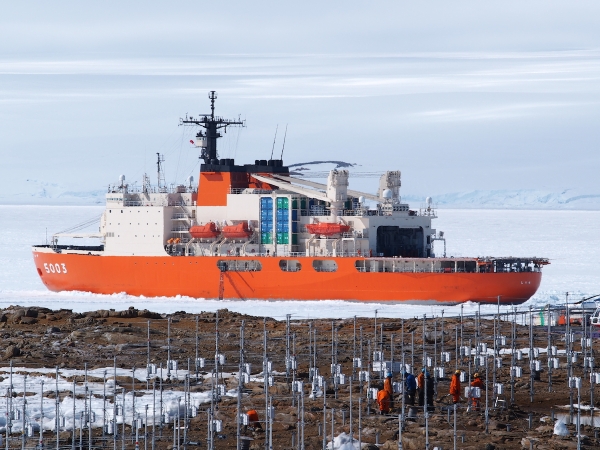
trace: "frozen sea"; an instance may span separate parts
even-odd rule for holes
[[[81,311],[114,308],[118,310],[131,306],[166,313],[184,310],[190,313],[226,308],[238,312],[281,319],[290,313],[295,318],[340,318],[356,316],[373,316],[376,308],[379,317],[408,317],[439,315],[443,309],[445,315],[457,315],[461,308],[457,306],[423,306],[400,304],[364,304],[331,300],[315,302],[291,301],[221,301],[183,297],[171,298],[143,298],[123,294],[99,295],[81,292],[50,293],[40,281],[33,266],[30,245],[44,242],[52,233],[100,216],[103,207],[95,206],[12,206],[0,206],[0,309],[10,305],[41,306],[54,309],[65,308]],[[567,291],[572,302],[589,295],[600,294],[600,234],[598,230],[600,211],[514,210],[452,210],[441,209],[434,224],[436,229],[444,231],[447,239],[447,255],[452,256],[528,256],[548,257],[552,263],[544,269],[541,287],[534,297],[518,309],[527,309],[530,304],[538,306],[563,302]],[[477,304],[466,304],[465,312],[476,310]],[[482,311],[495,311],[495,307],[482,307]],[[87,231],[97,231],[98,221]],[[441,254],[439,246],[436,251]]]

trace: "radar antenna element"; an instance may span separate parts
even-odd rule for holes
[[[202,147],[200,158],[203,159],[205,164],[209,164],[213,163],[218,159],[217,146],[217,139],[221,137],[220,129],[224,129],[225,133],[228,126],[245,126],[245,121],[239,120],[229,120],[215,115],[215,101],[217,98],[217,93],[214,91],[210,91],[208,97],[211,103],[211,114],[200,114],[199,117],[187,117],[180,119],[180,124],[186,126],[201,126],[205,131],[200,130],[197,135],[197,139],[205,143]]]

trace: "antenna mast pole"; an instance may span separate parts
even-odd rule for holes
[[[164,176],[162,168],[162,162],[164,162],[164,156],[159,153],[155,153],[157,154],[157,171],[158,187],[159,189],[164,185],[166,184],[164,178]]]
[[[283,156],[285,145],[287,133],[287,129],[288,125],[287,123],[286,126],[284,134],[284,138],[282,148],[280,159],[283,160]]]
[[[190,116],[180,119],[180,125],[200,126],[205,129],[205,132],[199,131],[196,138],[205,142],[202,146],[200,159],[203,159],[205,164],[211,164],[212,160],[218,159],[217,148],[217,139],[223,136],[219,131],[222,127],[226,130],[227,126],[245,126],[245,121],[239,120],[229,120],[215,115],[215,101],[217,98],[217,93],[214,91],[210,91],[208,97],[211,103],[211,114],[202,114],[196,118]]]
[[[210,101],[211,99],[211,119],[215,120],[214,119],[215,117],[214,115],[215,105],[215,101],[217,97],[216,91],[210,91],[209,96]]]
[[[273,157],[274,147],[276,142],[276,138],[278,129],[278,124],[276,127],[275,137],[274,135],[274,141],[272,146],[272,150],[270,158],[271,160]]]

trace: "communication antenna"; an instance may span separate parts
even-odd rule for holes
[[[160,189],[161,187],[166,186],[166,184],[164,176],[162,164],[164,161],[164,155],[159,154],[161,153],[156,153],[157,157],[157,170],[158,188]]]
[[[214,113],[215,107],[214,105],[217,98],[217,93],[213,90],[214,91],[210,91],[208,97],[211,101],[211,118],[214,119]]]
[[[276,127],[275,137],[274,135],[274,141],[272,146],[272,150],[270,158],[272,161],[273,155],[273,153],[276,140],[277,133],[278,129],[278,124]]]
[[[142,192],[147,195],[150,190],[151,185],[149,176],[145,173],[143,175],[142,188]]]
[[[286,124],[286,126],[284,134],[284,138],[282,148],[280,159],[283,160],[283,156],[285,145],[286,138],[287,132],[287,128],[288,124]]]
[[[211,90],[208,97],[211,105],[211,114],[201,114],[196,118],[190,116],[180,119],[180,124],[188,126],[198,126],[204,128],[205,132],[204,134],[201,129],[197,134],[194,144],[201,149],[201,154],[200,158],[203,159],[205,164],[214,164],[214,160],[218,158],[217,147],[217,139],[222,137],[220,129],[226,130],[227,126],[245,126],[245,122],[238,118],[238,120],[229,120],[215,115],[215,101],[217,98],[217,93]]]

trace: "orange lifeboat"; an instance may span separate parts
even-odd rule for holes
[[[243,239],[247,238],[252,235],[252,231],[248,227],[247,222],[241,222],[236,225],[226,226],[222,227],[222,232],[223,236],[227,238],[238,239]]]
[[[219,233],[214,222],[209,222],[204,225],[197,225],[193,226],[188,230],[193,238],[206,239],[218,237]]]
[[[305,226],[310,234],[318,235],[331,236],[336,235],[350,231],[350,226],[336,223],[319,223],[315,224],[310,224]]]

